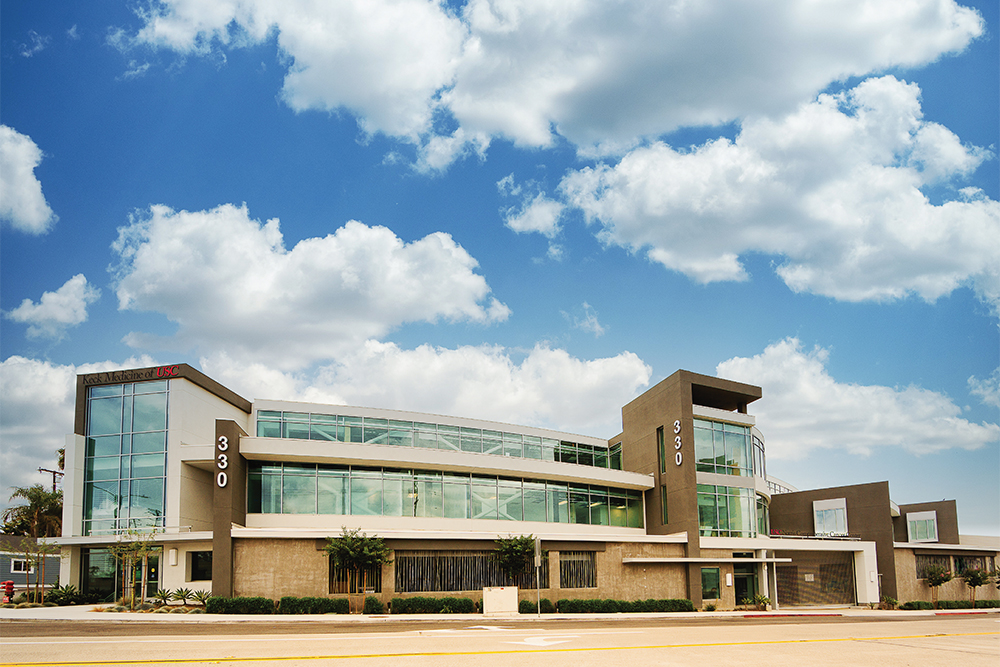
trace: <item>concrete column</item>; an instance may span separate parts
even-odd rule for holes
[[[771,563],[771,576],[769,580],[769,596],[772,601],[772,608],[776,611],[779,607],[778,595],[777,588],[776,563]]]
[[[232,524],[245,525],[246,507],[246,463],[240,452],[240,439],[245,433],[234,420],[216,419],[215,451],[217,464],[213,472],[214,493],[212,579],[212,595],[220,597],[232,597],[234,588],[233,575],[233,551]]]

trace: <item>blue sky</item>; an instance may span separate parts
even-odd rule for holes
[[[896,503],[955,498],[963,533],[1000,535],[1000,220],[998,14],[995,2],[727,2],[348,1],[317,8],[306,2],[3,2],[0,29],[0,341],[2,356],[0,487],[34,483],[72,427],[73,376],[96,369],[188,362],[249,398],[302,399],[472,416],[609,437],[620,430],[620,406],[678,368],[758,384],[765,394],[753,409],[767,444],[769,472],[803,489],[887,479]]]

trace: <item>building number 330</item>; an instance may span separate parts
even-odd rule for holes
[[[228,479],[228,475],[226,471],[229,464],[227,451],[229,447],[228,438],[225,436],[219,436],[217,446],[218,452],[216,458],[216,464],[219,471],[217,474],[217,486],[221,488],[227,487]]]
[[[673,431],[675,435],[674,441],[675,451],[675,463],[678,467],[682,464],[683,456],[681,451],[682,445],[682,439],[680,434],[681,430],[681,424],[680,420],[675,420],[673,427]]]

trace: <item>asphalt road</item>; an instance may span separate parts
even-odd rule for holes
[[[950,665],[996,667],[1000,662],[1000,615],[990,614],[901,618],[801,617],[773,618],[600,619],[441,621],[394,621],[381,624],[334,623],[257,623],[214,621],[209,623],[117,622],[78,620],[5,620],[0,623],[0,667],[74,665],[317,665],[322,664],[488,666],[570,664],[576,667],[640,664],[706,666],[724,664],[782,666],[841,665]]]

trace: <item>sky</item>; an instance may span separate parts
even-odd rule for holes
[[[620,407],[679,368],[759,385],[764,397],[750,406],[766,441],[768,473],[803,489],[887,480],[897,504],[956,499],[963,534],[1000,535],[1000,58],[1000,18],[996,1],[772,0],[473,0],[447,3],[415,0],[46,1],[0,1],[0,489],[52,481],[45,473],[71,429],[76,373],[187,362],[245,397],[339,403],[481,418],[609,438],[621,431]]]

